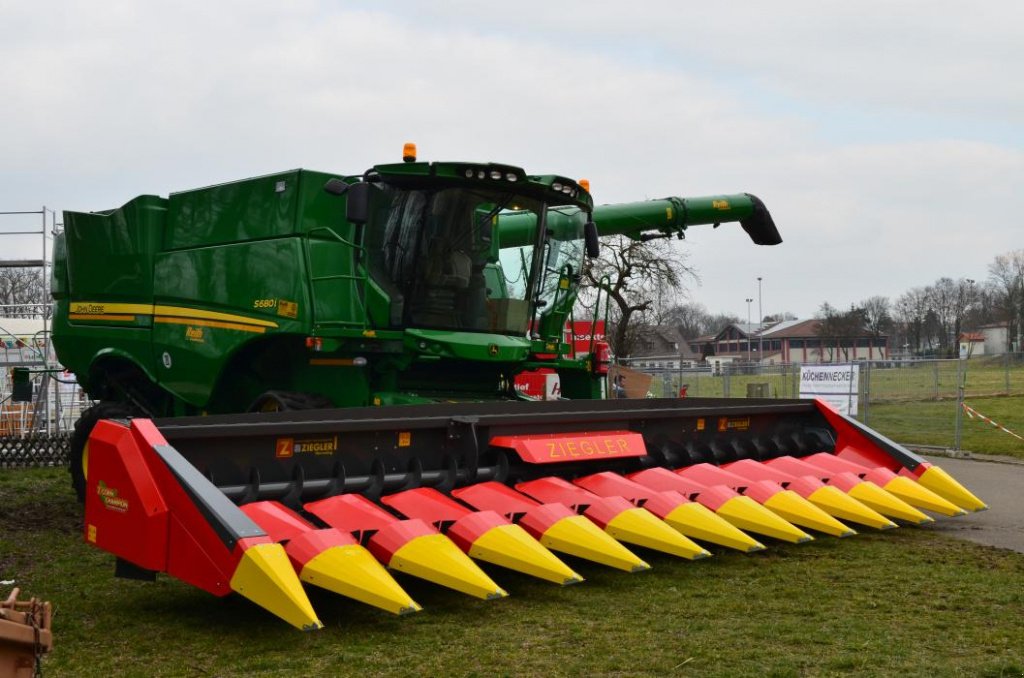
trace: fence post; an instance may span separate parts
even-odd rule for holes
[[[1005,391],[1005,395],[1010,395],[1010,353],[1004,353],[1004,375]]]
[[[722,367],[723,391],[723,397],[730,398],[730,383],[731,363],[725,363]]]
[[[958,384],[955,423],[955,430],[954,451],[961,451],[962,431],[962,421],[964,396],[966,376],[962,359],[958,359],[957,384]]]
[[[870,401],[870,388],[871,366],[871,361],[869,360],[865,362],[866,368],[864,376],[864,408],[862,421],[866,425],[868,426]]]
[[[939,394],[939,360],[935,359],[932,360],[933,370],[934,399],[938,400]]]

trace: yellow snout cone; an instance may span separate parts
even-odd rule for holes
[[[878,529],[889,529],[897,527],[895,523],[867,506],[832,486],[825,486],[815,490],[807,499],[826,512],[835,517]]]
[[[717,509],[716,513],[738,528],[791,543],[800,543],[812,541],[813,537],[750,498],[745,496],[735,496],[725,502]]]
[[[784,490],[777,493],[764,502],[764,506],[793,524],[837,537],[846,537],[856,535],[855,531],[791,490]]]
[[[301,630],[316,630],[324,626],[317,617],[282,546],[276,543],[264,543],[251,546],[245,550],[229,582],[231,589]]]
[[[422,609],[401,587],[380,563],[363,547],[357,544],[351,544],[331,547],[312,558],[301,570],[300,580],[398,615],[417,612]]]
[[[416,537],[405,544],[394,553],[388,565],[390,568],[481,599],[499,599],[509,595],[502,589],[447,537],[441,534],[428,534]]]
[[[965,515],[966,511],[953,503],[943,498],[934,492],[909,478],[898,476],[886,483],[884,489],[911,505],[915,507],[949,516]]]
[[[569,567],[518,525],[509,524],[493,527],[474,541],[468,553],[471,557],[562,585],[580,583],[584,579]]]
[[[888,517],[902,520],[916,524],[924,524],[935,520],[880,487],[872,481],[864,481],[851,488],[848,492],[849,496],[881,514]]]
[[[620,543],[603,531],[588,519],[579,515],[563,517],[552,525],[541,535],[540,542],[549,549],[591,561],[628,572],[637,572],[651,569],[649,565]]]
[[[696,502],[690,502],[678,506],[665,516],[664,522],[688,537],[749,553],[764,550],[765,546],[703,505]]]
[[[631,508],[621,512],[607,523],[605,531],[615,539],[631,544],[659,551],[691,560],[709,557],[711,553],[674,529],[645,509],[641,508]]]
[[[918,483],[960,507],[970,511],[980,511],[989,509],[987,505],[964,487],[941,468],[933,466],[926,470],[918,479]]]

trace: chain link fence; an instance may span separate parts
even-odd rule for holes
[[[1024,352],[992,356],[980,356],[967,359],[900,359],[859,361],[858,419],[883,431],[894,416],[900,418],[900,427],[908,438],[900,441],[909,444],[939,440],[938,446],[959,449],[963,422],[961,405],[965,400],[1003,396],[1024,396]],[[676,356],[657,356],[620,360],[621,365],[651,376],[648,396],[653,397],[799,398],[801,365],[797,363],[762,365],[754,363],[722,363],[712,366],[688,366]]]

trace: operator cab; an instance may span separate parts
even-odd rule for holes
[[[521,169],[506,166],[439,163],[411,163],[378,167],[366,175],[365,248],[370,275],[391,300],[393,327],[490,333],[526,337],[535,313],[544,314],[558,299],[574,292],[583,261],[585,228],[591,208],[589,195],[574,182],[556,177],[527,177]]]

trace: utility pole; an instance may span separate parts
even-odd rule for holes
[[[747,356],[748,364],[751,360],[751,340],[750,336],[751,326],[751,304],[753,300],[752,298],[745,298],[748,308],[747,340]]]
[[[758,285],[759,322],[758,336],[759,342],[759,362],[763,362],[763,321],[762,296],[762,276],[757,277]]]

